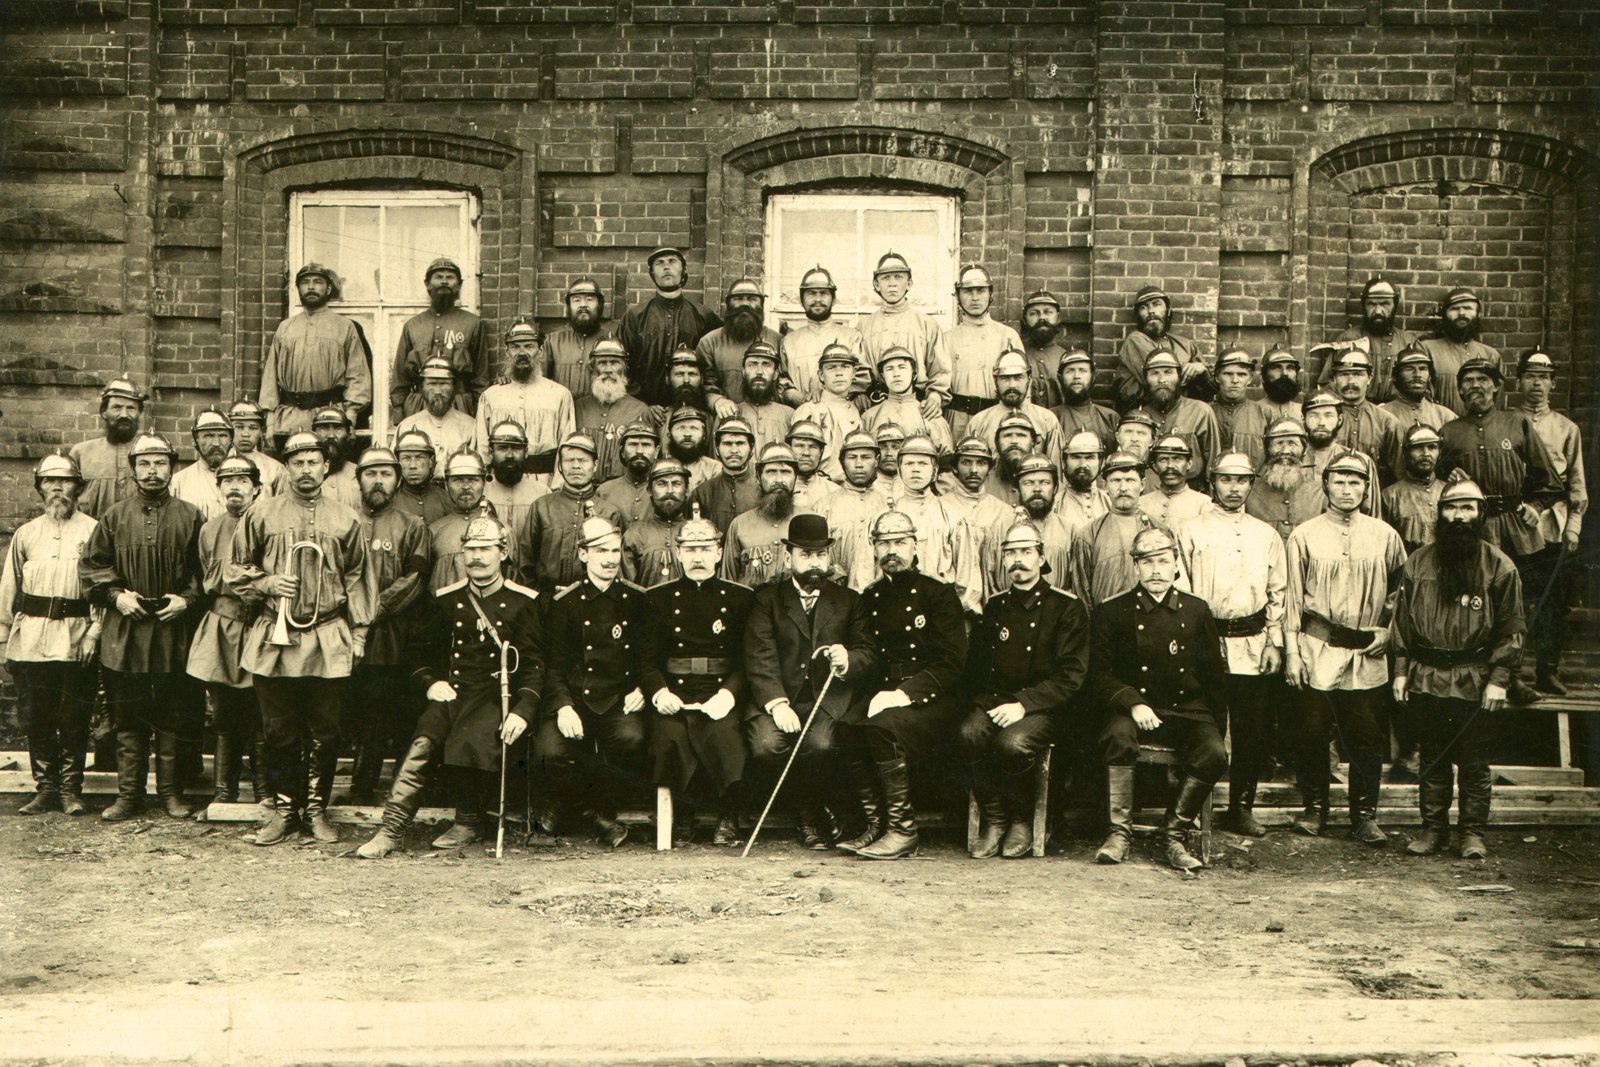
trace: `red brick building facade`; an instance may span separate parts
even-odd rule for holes
[[[731,279],[765,271],[766,205],[774,194],[929,192],[953,198],[959,209],[959,259],[986,262],[996,278],[998,317],[1015,322],[1025,293],[1046,286],[1061,297],[1070,334],[1091,343],[1107,377],[1135,289],[1154,280],[1174,293],[1179,327],[1203,343],[1288,341],[1299,350],[1346,327],[1362,280],[1379,270],[1405,287],[1404,326],[1428,329],[1432,305],[1449,285],[1472,284],[1486,298],[1484,338],[1508,356],[1540,339],[1576,368],[1595,350],[1597,177],[1600,173],[1600,14],[1582,0],[1030,0],[737,0],[667,4],[631,0],[17,0],[11,11],[0,89],[8,98],[0,158],[0,530],[33,513],[28,467],[41,455],[95,433],[98,383],[125,371],[154,390],[147,423],[178,437],[195,408],[254,394],[264,345],[287,310],[291,196],[321,188],[466,189],[476,197],[480,312],[502,325],[519,309],[556,321],[563,287],[582,274],[601,278],[613,317],[649,291],[642,254],[662,242],[690,248],[692,283],[714,305]],[[1563,375],[1557,403],[1592,411],[1583,374]]]

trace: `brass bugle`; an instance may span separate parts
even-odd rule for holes
[[[316,623],[321,605],[321,584],[323,576],[322,567],[325,557],[323,550],[317,542],[309,540],[294,542],[290,549],[289,563],[301,585],[295,596],[304,589],[308,579],[316,583],[310,614],[304,621],[294,615],[291,602],[296,598],[292,596],[279,596],[275,621],[268,640],[271,645],[282,647],[295,643],[289,627],[305,629]],[[308,574],[306,565],[301,562],[306,552],[311,553]]]

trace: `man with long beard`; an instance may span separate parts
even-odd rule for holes
[[[1266,352],[1262,360],[1261,383],[1264,397],[1241,406],[1233,419],[1230,448],[1245,453],[1259,472],[1266,462],[1264,435],[1268,427],[1279,419],[1288,418],[1299,420],[1302,416],[1300,400],[1300,360],[1291,350],[1275,346]]]
[[[252,752],[254,799],[258,804],[268,800],[259,704],[250,677],[240,662],[247,626],[266,599],[251,590],[239,591],[228,584],[223,571],[231,556],[232,540],[241,516],[260,494],[260,475],[248,457],[232,456],[222,460],[215,475],[225,504],[223,513],[205,522],[198,539],[206,612],[200,619],[188,649],[186,673],[204,685],[212,705],[214,740],[214,786],[212,803],[231,803],[237,801],[245,752]]]
[[[1042,533],[1030,522],[1015,522],[999,539],[1007,583],[1005,591],[986,599],[982,617],[973,627],[966,671],[967,688],[973,699],[958,731],[958,742],[971,767],[974,795],[984,815],[984,833],[968,852],[974,858],[1022,858],[1034,850],[1035,764],[1054,739],[1058,716],[1066,716],[1088,676],[1089,620],[1080,600],[1049,582]]]
[[[1248,515],[1244,507],[1256,480],[1256,471],[1243,452],[1222,454],[1211,473],[1215,503],[1177,531],[1181,584],[1209,605],[1221,640],[1232,734],[1228,813],[1230,829],[1248,836],[1261,837],[1266,833],[1253,814],[1256,789],[1275,747],[1284,641],[1282,625],[1287,584],[1286,545],[1271,526]]]
[[[1382,277],[1373,277],[1365,283],[1361,296],[1361,322],[1340,334],[1337,345],[1332,347],[1332,356],[1323,365],[1317,384],[1324,387],[1332,381],[1335,360],[1344,351],[1359,349],[1367,353],[1372,363],[1372,387],[1370,399],[1381,404],[1394,398],[1395,392],[1392,372],[1398,356],[1417,342],[1416,333],[1398,326],[1402,311],[1400,293],[1395,285]]]
[[[995,426],[992,436],[984,439],[994,441],[997,462],[985,482],[985,489],[1006,505],[1014,507],[1020,505],[1020,495],[1016,486],[1022,457],[1039,450],[1041,438],[1031,419],[1021,411],[1007,413]]]
[[[1056,500],[1056,509],[1072,532],[1088,524],[1106,513],[1110,509],[1106,493],[1098,484],[1104,451],[1099,435],[1091,431],[1079,431],[1067,440],[1064,450],[1064,484]],[[1064,574],[1057,576],[1058,583],[1066,583],[1068,577]]]
[[[955,288],[958,307],[957,323],[942,331],[935,343],[935,361],[950,368],[952,393],[947,414],[952,434],[957,437],[968,434],[968,424],[977,413],[992,405],[996,395],[996,369],[1003,353],[1014,351],[1020,358],[1026,383],[1028,363],[1022,352],[1022,340],[1010,326],[995,321],[990,314],[994,293],[993,282],[986,268],[976,263],[960,268]],[[982,430],[974,429],[972,433],[986,437]]]
[[[1362,503],[1362,510],[1369,515],[1381,516],[1381,489],[1376,462],[1372,456],[1364,452],[1351,450],[1340,443],[1346,419],[1345,408],[1339,398],[1325,391],[1307,398],[1302,405],[1303,418],[1309,444],[1307,457],[1315,474],[1319,476],[1333,459],[1349,455],[1356,455],[1367,465],[1369,476],[1367,494]]]
[[[365,449],[356,466],[363,495],[360,521],[367,552],[366,578],[373,610],[364,659],[353,671],[352,690],[359,698],[346,700],[346,730],[356,741],[351,797],[358,803],[370,803],[377,795],[385,758],[393,758],[399,768],[418,713],[410,660],[418,625],[417,605],[427,583],[432,546],[430,530],[419,519],[393,506],[400,478],[399,460],[388,448]]]
[[[667,382],[668,361],[677,348],[686,347],[691,350],[708,333],[723,324],[717,315],[686,295],[683,288],[687,280],[686,254],[678,248],[663,245],[650,253],[645,263],[656,290],[650,299],[629,309],[622,318],[616,335],[632,358],[633,379],[639,399],[647,404],[663,407],[674,400]]]
[[[134,818],[143,808],[152,734],[155,742],[157,791],[167,815],[184,819],[192,813],[182,799],[179,779],[180,733],[190,703],[185,697],[189,684],[184,673],[192,628],[190,609],[198,604],[202,587],[197,541],[203,522],[197,508],[169,494],[175,451],[162,435],[146,433],[133,440],[127,460],[134,474],[138,494],[111,506],[91,533],[78,563],[88,601],[104,610],[100,657],[117,732],[118,800],[100,815],[107,822]]]
[[[770,346],[775,356],[780,340],[779,333],[764,325],[763,318],[765,295],[753,279],[741,278],[730,287],[725,298],[724,318],[721,326],[711,330],[699,339],[694,348],[703,362],[715,370],[721,394],[736,404],[744,399],[743,376],[745,354],[758,342]]]
[[[546,341],[545,351],[549,361],[549,376],[567,389],[576,401],[589,394],[591,380],[590,360],[595,347],[602,341],[614,337],[614,324],[604,318],[605,296],[595,279],[585,277],[574,281],[563,296],[567,324],[550,334]]]
[[[396,428],[396,435],[416,430],[425,432],[435,447],[437,464],[442,469],[447,457],[466,447],[477,447],[474,440],[478,426],[471,417],[454,407],[456,383],[450,364],[442,359],[429,359],[420,370],[421,409],[405,417]],[[484,454],[487,449],[479,448],[480,454]]]
[[[1455,412],[1430,398],[1434,387],[1434,368],[1432,355],[1420,347],[1410,346],[1400,352],[1392,365],[1393,387],[1390,392],[1390,399],[1380,405],[1380,409],[1394,418],[1404,430],[1416,425],[1425,425],[1437,431],[1455,418]]]
[[[742,395],[736,414],[751,424],[756,436],[756,447],[758,451],[769,443],[785,440],[794,418],[794,409],[778,399],[779,381],[779,359],[775,345],[756,340],[744,352],[741,364],[741,381]]]
[[[846,751],[867,827],[860,836],[837,847],[865,859],[892,860],[916,854],[918,834],[910,793],[909,760],[924,756],[949,742],[951,731],[965,709],[958,684],[967,659],[966,627],[960,599],[954,587],[921,571],[918,561],[919,531],[912,519],[900,510],[888,510],[876,518],[869,529],[880,577],[863,592],[862,605],[872,637],[883,661],[879,675],[867,688],[869,700],[853,704],[847,721],[855,728]]]
[[[1049,409],[1033,402],[1029,382],[1029,366],[1025,357],[1019,350],[1006,350],[994,361],[992,379],[996,402],[970,419],[970,434],[992,440],[1002,421],[1013,415],[1024,415],[1034,428],[1037,438],[1032,450],[1044,454],[1053,462],[1059,461],[1063,435],[1060,424]]]
[[[650,473],[659,456],[660,448],[657,431],[653,425],[643,421],[630,424],[621,432],[621,474],[600,483],[597,493],[598,498],[615,506],[623,515],[630,529],[636,521],[645,519],[651,512],[651,494]]]
[[[342,407],[330,406],[316,411],[312,421],[312,432],[319,442],[327,462],[327,474],[321,486],[321,496],[335,500],[354,511],[360,508],[361,495],[353,461],[354,440],[350,423]]]
[[[1100,438],[1103,451],[1116,448],[1115,436],[1119,418],[1115,410],[1093,402],[1092,391],[1095,370],[1093,358],[1085,347],[1074,345],[1062,353],[1055,374],[1060,400],[1050,409],[1062,428],[1063,440],[1083,431],[1093,432]]]
[[[444,466],[445,491],[451,507],[450,513],[430,524],[431,554],[429,568],[429,591],[434,592],[463,578],[462,542],[468,522],[475,516],[493,511],[484,498],[487,474],[482,458],[470,448],[465,448],[448,458]]]
[[[522,427],[526,437],[527,469],[529,473],[547,475],[553,470],[555,447],[564,436],[576,430],[575,401],[566,386],[544,376],[545,355],[542,336],[531,319],[523,318],[512,323],[505,335],[505,346],[510,380],[489,386],[479,398],[474,428],[473,445],[482,455],[489,456],[491,431],[499,423],[509,420]]]
[[[1070,575],[1070,550],[1073,531],[1054,509],[1060,481],[1059,470],[1045,455],[1034,453],[1023,458],[1019,471],[1018,482],[1020,505],[1028,521],[1039,531],[1042,541],[1043,560],[1047,573],[1065,577]]]
[[[356,322],[328,309],[329,302],[341,298],[338,276],[327,267],[310,262],[297,271],[294,284],[304,312],[279,322],[262,364],[258,404],[267,414],[266,432],[280,451],[288,434],[310,429],[312,413],[329,404],[341,405],[353,420],[373,402],[370,352]]]
[[[441,257],[431,262],[423,274],[430,307],[405,322],[397,347],[390,387],[391,421],[397,423],[425,407],[420,390],[423,366],[434,358],[443,360],[454,384],[453,407],[469,416],[475,414],[477,397],[493,382],[486,323],[478,316],[458,306],[463,284],[462,269],[449,257]]]
[[[487,435],[489,471],[483,494],[502,524],[509,530],[518,530],[523,526],[535,502],[549,491],[544,479],[527,474],[529,441],[522,426],[514,419],[507,418],[494,422]],[[484,407],[480,401],[480,413]]]
[[[764,448],[755,466],[759,497],[756,503],[732,519],[727,528],[721,563],[723,577],[754,588],[783,578],[787,573],[788,554],[781,548],[794,510],[793,493],[798,467],[792,450],[785,443],[773,443]]]
[[[1451,484],[1440,497],[1435,540],[1405,561],[1392,626],[1395,665],[1392,692],[1395,700],[1408,706],[1421,732],[1421,764],[1426,768],[1418,791],[1423,830],[1406,848],[1411,855],[1430,855],[1448,846],[1453,766],[1459,785],[1459,857],[1479,861],[1489,854],[1484,838],[1492,800],[1491,752],[1499,713],[1506,704],[1508,685],[1522,658],[1525,630],[1522,584],[1512,560],[1481,537],[1485,496],[1473,482],[1466,480]]]
[[[77,564],[98,523],[75,508],[85,482],[72,459],[56,454],[44,457],[34,468],[34,485],[44,505],[44,513],[18,527],[12,537],[0,577],[0,641],[5,647],[4,661],[17,687],[19,717],[27,735],[35,795],[18,809],[20,814],[35,814],[58,808],[70,816],[84,814],[83,780],[95,687],[95,660],[105,609],[91,605]]]
[[[328,466],[324,444],[312,434],[296,433],[285,444],[283,458],[289,472],[290,494],[264,499],[247,511],[236,529],[225,577],[234,588],[268,598],[267,608],[247,628],[241,662],[252,677],[261,708],[268,777],[275,803],[253,840],[260,847],[284,841],[298,821],[321,843],[337,843],[340,835],[327,818],[340,745],[341,704],[350,674],[363,657],[374,606],[367,571],[367,547],[358,513],[322,494]],[[291,643],[283,647],[271,641],[277,601],[287,597]],[[308,540],[319,547],[314,556],[297,547]]]
[[[1434,359],[1435,399],[1458,414],[1466,413],[1465,401],[1459,390],[1459,369],[1470,361],[1485,360],[1499,367],[1502,361],[1498,351],[1480,340],[1482,303],[1471,288],[1459,287],[1449,291],[1439,306],[1438,314],[1440,321],[1439,333],[1420,340],[1416,343]]]
[[[1286,418],[1275,421],[1263,436],[1267,458],[1257,483],[1246,501],[1247,513],[1273,527],[1285,543],[1297,526],[1322,512],[1325,502],[1320,480],[1308,456],[1309,446],[1306,428],[1298,419]]]
[[[691,492],[703,482],[720,474],[723,468],[717,459],[707,454],[707,414],[693,405],[674,408],[665,420],[667,455],[685,466],[689,472],[689,484]]]
[[[429,525],[451,512],[452,506],[444,489],[433,477],[437,468],[436,454],[431,440],[424,431],[414,430],[396,436],[394,451],[400,464],[401,482],[393,500],[396,507]]]
[[[68,455],[78,467],[84,482],[77,509],[91,518],[98,518],[112,505],[134,494],[136,489],[131,467],[127,459],[129,447],[139,430],[146,398],[128,378],[116,378],[106,384],[100,394],[100,418],[103,429],[103,436],[83,441],[71,447]]]
[[[1136,324],[1124,337],[1118,348],[1118,364],[1113,373],[1114,393],[1118,409],[1124,411],[1145,402],[1147,391],[1146,366],[1151,356],[1158,351],[1169,353],[1177,367],[1178,375],[1173,384],[1174,395],[1210,399],[1209,370],[1194,341],[1171,331],[1173,316],[1171,299],[1161,287],[1147,284],[1136,293],[1132,303]]]
[[[1563,557],[1576,557],[1588,503],[1581,434],[1578,424],[1550,407],[1556,374],[1550,354],[1538,347],[1521,354],[1518,367],[1520,412],[1527,416],[1544,445],[1552,465],[1551,472],[1555,480],[1535,505],[1539,511],[1538,528],[1544,543],[1523,568],[1525,594],[1536,603],[1529,622],[1529,642],[1535,648],[1537,689],[1555,695],[1565,695],[1567,691],[1559,675],[1559,664],[1566,638],[1566,617],[1575,591],[1572,571],[1563,566]]]
[[[826,436],[821,427],[811,420],[798,420],[790,424],[785,441],[795,454],[797,465],[797,476],[795,492],[795,506],[798,511],[818,513],[822,500],[838,486],[820,470],[826,445]]]
[[[1101,473],[1106,489],[1110,509],[1106,514],[1073,532],[1070,554],[1071,589],[1091,612],[1101,604],[1132,589],[1138,581],[1131,554],[1134,538],[1141,530],[1161,527],[1140,510],[1139,505],[1145,465],[1136,457],[1126,452],[1113,452],[1105,458]]]
[[[873,286],[883,305],[862,321],[863,356],[868,366],[876,366],[880,356],[892,346],[908,350],[916,362],[914,388],[921,401],[926,418],[939,418],[950,399],[951,368],[941,360],[936,346],[941,329],[932,317],[914,308],[908,296],[912,283],[912,271],[907,261],[898,253],[890,251],[881,256],[873,272]]]
[[[1321,474],[1328,505],[1323,514],[1306,521],[1291,534],[1287,543],[1288,591],[1285,619],[1285,679],[1292,688],[1302,691],[1297,778],[1305,809],[1293,826],[1298,832],[1317,837],[1325,831],[1329,810],[1329,747],[1336,734],[1350,762],[1349,803],[1353,835],[1362,844],[1385,847],[1388,839],[1377,821],[1383,760],[1388,742],[1387,720],[1389,627],[1405,552],[1400,536],[1384,522],[1361,513],[1361,502],[1369,494],[1370,468],[1359,456],[1347,455],[1332,460]]]
[[[977,548],[983,583],[983,594],[985,601],[1007,587],[1001,543],[1015,518],[1015,510],[983,487],[995,463],[994,449],[986,440],[969,435],[956,446],[953,478],[941,497],[968,528],[967,540]]]
[[[824,497],[818,510],[828,521],[830,529],[837,532],[831,552],[833,573],[841,576],[852,591],[861,592],[877,577],[876,566],[866,531],[874,520],[889,507],[884,487],[887,483],[879,478],[880,447],[873,435],[862,430],[846,436],[839,450],[839,460],[844,479],[840,486]]]
[[[1042,289],[1029,294],[1024,301],[1022,319],[1017,331],[1023,342],[1023,351],[1029,363],[1032,400],[1040,406],[1052,409],[1064,403],[1062,388],[1057,376],[1065,351],[1059,340],[1061,332],[1060,303],[1050,291]]]
[[[1383,516],[1401,536],[1407,552],[1411,553],[1432,540],[1438,519],[1438,502],[1443,486],[1435,476],[1442,440],[1437,431],[1425,425],[1415,425],[1404,434],[1402,447],[1403,461],[1399,479],[1382,490]]]
[[[656,422],[648,405],[628,393],[628,352],[618,340],[602,338],[589,353],[589,377],[587,390],[575,402],[576,431],[591,436],[599,450],[597,477],[602,481],[615,477],[620,473],[620,434],[629,425],[640,422]]]
[[[1194,490],[1185,479],[1192,461],[1188,441],[1179,435],[1166,435],[1151,448],[1151,463],[1159,483],[1156,489],[1147,491],[1140,497],[1139,506],[1141,511],[1175,534],[1189,521],[1203,512],[1211,503],[1211,496]]]
[[[734,517],[752,507],[760,500],[762,494],[751,462],[754,456],[755,435],[750,426],[742,419],[736,417],[723,420],[717,425],[714,441],[716,452],[722,469],[716,476],[702,482],[691,492],[690,503],[692,513],[711,520],[720,532],[727,532]]]
[[[890,507],[906,514],[917,527],[917,567],[924,573],[948,584],[956,591],[964,609],[975,616],[981,609],[984,582],[976,546],[971,540],[973,532],[933,489],[939,457],[932,440],[925,435],[911,434],[900,448],[897,475],[886,491]]]
[[[784,376],[780,384],[780,396],[787,405],[796,407],[805,402],[820,399],[821,385],[817,372],[819,358],[825,349],[836,344],[845,348],[860,365],[865,350],[861,334],[852,326],[832,317],[837,288],[829,272],[819,264],[802,275],[799,287],[800,301],[806,317],[806,322],[792,326],[782,337],[779,347]]]
[[[579,432],[565,438],[557,450],[557,483],[551,492],[537,499],[522,529],[513,533],[516,539],[513,561],[520,564],[525,584],[547,595],[583,578],[582,563],[577,550],[582,525],[589,518],[601,518],[620,532],[626,523],[619,508],[598,498],[594,481],[597,448],[593,439]]]
[[[234,403],[228,411],[228,418],[233,430],[233,448],[235,453],[250,460],[260,475],[262,495],[274,495],[287,490],[284,484],[285,469],[281,462],[265,451],[265,416],[258,404],[248,400],[241,400]]]
[[[672,457],[655,460],[648,473],[649,512],[636,521],[629,521],[622,540],[622,572],[624,577],[646,589],[675,580],[683,574],[676,552],[676,534],[688,517],[687,504],[689,471]]]
[[[1336,443],[1346,450],[1360,452],[1374,459],[1378,466],[1381,483],[1386,484],[1393,480],[1392,466],[1398,454],[1402,428],[1394,418],[1367,399],[1367,393],[1372,381],[1372,362],[1370,356],[1358,349],[1340,355],[1331,361],[1334,391],[1341,403],[1341,415]]]
[[[203,519],[208,521],[223,514],[227,509],[219,483],[218,469],[231,450],[234,436],[232,425],[221,411],[208,407],[198,413],[191,427],[191,435],[197,456],[196,460],[173,477],[170,489],[172,495],[193,505],[200,511]]]
[[[1174,354],[1164,350],[1153,351],[1146,363],[1144,379],[1146,384],[1144,409],[1157,421],[1156,439],[1175,434],[1182,436],[1189,442],[1191,452],[1187,480],[1198,489],[1205,486],[1209,465],[1218,453],[1220,434],[1215,415],[1207,403],[1180,394],[1182,371]]]
[[[906,433],[923,433],[932,438],[942,454],[949,452],[952,442],[950,426],[943,417],[927,418],[913,391],[915,368],[915,359],[906,349],[896,346],[881,352],[876,372],[886,394],[883,400],[866,410],[862,416],[862,427],[873,433],[886,423],[894,423]]]
[[[746,683],[741,654],[745,624],[752,596],[749,587],[716,575],[719,562],[727,571],[719,531],[706,519],[690,519],[678,529],[676,546],[683,571],[682,577],[649,590],[646,598],[657,619],[673,623],[660,626],[653,656],[645,665],[641,686],[658,716],[652,717],[650,744],[655,785],[669,788],[674,796],[674,844],[692,841],[693,813],[684,801],[694,779],[704,776],[718,817],[712,844],[724,848],[738,844],[737,814],[747,754],[740,717],[733,714],[746,700]]]

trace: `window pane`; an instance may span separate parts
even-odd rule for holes
[[[812,209],[797,205],[795,209],[786,211],[783,222],[783,239],[779,250],[778,277],[767,283],[776,290],[769,298],[769,303],[786,308],[799,307],[799,282],[807,271],[820,264],[829,270],[842,293],[853,292],[859,284],[855,246],[858,212],[851,209]]]
[[[383,298],[387,301],[417,301],[425,298],[424,273],[428,264],[438,257],[447,256],[457,261],[467,273],[473,268],[462,248],[461,210],[457,205],[435,206],[390,206],[385,208],[385,240]],[[464,290],[462,303],[466,304],[472,294]]]
[[[336,270],[343,282],[343,296],[346,301],[359,302],[377,300],[375,265],[377,243],[378,209],[371,207],[318,206],[305,208],[303,219],[306,260],[324,263]]]
[[[873,265],[882,254],[892,250],[904,257],[912,269],[914,278],[909,298],[915,307],[931,313],[944,313],[949,302],[948,286],[940,286],[939,282],[949,273],[945,238],[940,232],[940,213],[936,210],[875,210],[869,207],[864,213],[863,244],[869,263]],[[870,287],[864,296],[871,296]]]

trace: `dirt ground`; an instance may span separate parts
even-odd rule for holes
[[[1365,849],[1339,834],[1313,840],[1276,832],[1258,843],[1219,833],[1222,857],[1215,868],[1187,878],[1156,864],[1147,841],[1138,860],[1114,869],[1088,862],[1094,842],[1074,838],[1044,860],[974,862],[945,833],[913,860],[882,864],[805,851],[778,831],[748,858],[700,844],[665,856],[650,850],[644,829],[615,854],[582,841],[511,852],[501,863],[480,849],[454,856],[429,851],[430,828],[414,829],[407,854],[367,863],[346,855],[362,838],[347,825],[341,845],[250,846],[250,827],[150,819],[116,826],[56,815],[0,818],[0,924],[4,931],[0,993],[127,996],[187,985],[285,997],[411,1000],[504,996],[780,996],[809,991],[868,996],[914,988],[928,995],[1178,996],[1198,988],[1217,998],[1593,998],[1599,991],[1600,928],[1600,834],[1576,830],[1496,831],[1485,863],[1414,857]]]

